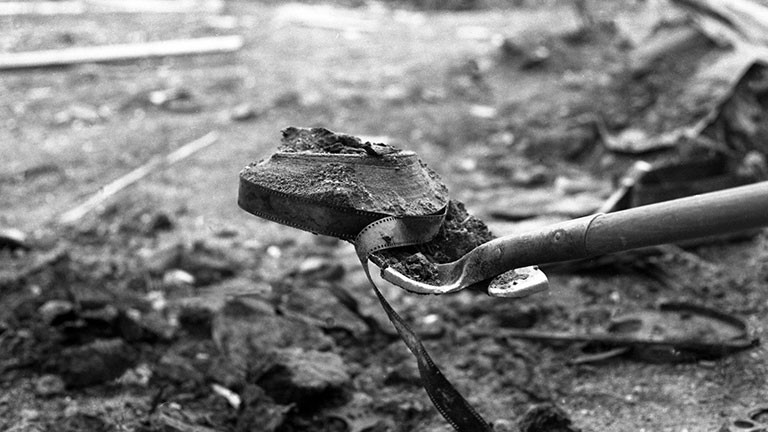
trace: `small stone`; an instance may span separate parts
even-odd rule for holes
[[[251,104],[247,103],[242,103],[232,108],[229,114],[230,119],[234,121],[245,121],[257,118],[259,114],[255,108]]]
[[[121,339],[103,340],[94,341],[85,345],[64,349],[53,361],[67,387],[76,388],[85,387],[100,384],[117,378],[135,363],[135,351]]]
[[[511,420],[503,419],[499,419],[493,422],[493,432],[516,432],[517,430],[515,424]]]
[[[4,249],[13,250],[29,250],[30,248],[26,241],[26,234],[20,230],[13,228],[6,228],[4,229],[0,229],[0,250]]]
[[[277,349],[292,347],[320,350],[330,348],[335,343],[321,329],[300,321],[277,315],[272,304],[253,298],[237,298],[228,302],[213,319],[212,338],[220,350],[234,367],[242,372],[262,367],[266,361],[265,357]]]
[[[44,322],[49,325],[56,325],[62,322],[66,321],[75,317],[74,305],[70,302],[65,300],[49,300],[38,309],[38,312],[41,316]]]
[[[65,383],[60,376],[51,374],[47,374],[38,378],[35,383],[35,392],[37,395],[46,397],[63,393],[65,389]]]
[[[578,432],[581,430],[571,426],[571,420],[563,410],[551,404],[543,404],[535,405],[528,410],[523,416],[518,424],[520,432]]]
[[[320,404],[326,405],[340,398],[350,381],[350,376],[342,359],[337,354],[297,348],[278,350],[275,364],[259,377],[257,384],[261,387],[277,402],[282,404],[295,403],[300,407],[314,407]]]
[[[187,272],[183,270],[177,269],[172,269],[165,272],[163,276],[163,284],[167,286],[175,286],[194,285],[196,280],[194,276]]]

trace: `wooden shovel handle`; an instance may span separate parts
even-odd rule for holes
[[[478,274],[498,274],[511,269],[533,265],[589,258],[595,256],[651,246],[731,233],[768,226],[768,181],[659,203],[616,212],[594,215],[558,224],[535,231],[502,237],[483,244],[464,257],[465,267],[476,267]]]

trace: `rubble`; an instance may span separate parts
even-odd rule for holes
[[[281,404],[295,404],[300,409],[316,409],[322,406],[332,406],[343,402],[350,379],[349,373],[342,358],[331,352],[321,352],[313,350],[305,350],[301,348],[284,348],[276,351],[271,365],[258,375],[256,382],[270,396],[277,402]]]

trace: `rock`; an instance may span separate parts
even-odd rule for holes
[[[172,269],[165,272],[163,276],[163,284],[167,286],[183,286],[187,285],[189,286],[194,285],[196,280],[194,276],[187,272],[183,270],[177,269]]]
[[[517,430],[514,424],[511,420],[503,419],[499,419],[493,422],[493,432],[516,432]]]
[[[181,329],[191,336],[206,339],[210,338],[212,333],[213,312],[208,308],[202,305],[189,304],[182,307],[178,314],[178,322]]]
[[[63,393],[65,389],[65,382],[57,375],[47,374],[38,378],[35,382],[35,395],[46,397],[56,395]]]
[[[259,112],[249,103],[243,103],[236,106],[231,109],[229,114],[229,118],[234,121],[245,121],[257,118],[259,116]]]
[[[188,385],[193,387],[204,383],[205,379],[205,375],[197,369],[191,360],[172,352],[168,352],[160,359],[154,370],[154,375],[160,378],[168,380],[175,383]]]
[[[252,298],[237,298],[228,302],[214,318],[212,329],[212,337],[216,345],[229,361],[243,374],[250,370],[265,368],[268,361],[266,357],[277,349],[292,347],[320,350],[329,349],[334,342],[318,328],[301,321],[277,315],[272,305],[264,301]]]
[[[74,306],[71,302],[64,300],[49,300],[38,309],[38,312],[45,323],[49,325],[56,325],[75,318],[76,314],[75,313]]]
[[[103,383],[119,377],[130,367],[134,365],[136,356],[134,351],[120,339],[111,339],[107,340],[101,339],[85,345],[64,349],[59,356],[54,359],[55,366],[67,387],[74,388],[86,387]]]
[[[545,403],[533,406],[523,415],[518,424],[520,432],[579,432],[580,429],[572,427],[570,418],[563,410],[554,405]]]
[[[256,382],[270,396],[277,402],[283,404],[295,403],[300,408],[316,407],[320,405],[327,405],[341,399],[344,394],[345,388],[350,382],[350,376],[342,359],[337,354],[297,348],[278,350],[274,365],[264,372]]]
[[[25,233],[20,230],[13,228],[0,229],[0,250],[6,249],[11,251],[18,250],[29,250],[30,246],[26,243],[27,237]]]
[[[241,393],[242,407],[238,415],[235,431],[255,431],[272,432],[280,428],[286,419],[287,415],[294,407],[276,404],[270,397],[265,394],[263,389],[253,384],[247,384]]]

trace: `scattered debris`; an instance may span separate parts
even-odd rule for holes
[[[604,333],[578,334],[562,332],[546,332],[531,330],[497,330],[498,334],[506,337],[557,342],[587,342],[596,347],[608,347],[574,359],[570,363],[579,364],[604,360],[628,353],[634,358],[650,362],[686,362],[717,358],[754,347],[759,342],[749,337],[746,324],[737,318],[709,308],[687,304],[665,303],[660,306],[658,311],[648,310],[613,318]]]
[[[726,153],[737,152],[742,155],[749,150],[768,151],[764,146],[767,131],[761,125],[768,109],[760,103],[760,85],[768,60],[768,48],[739,44],[729,49],[719,45],[719,40],[700,28],[691,28],[687,22],[681,26],[662,29],[653,36],[656,43],[643,44],[644,48],[634,51],[631,73],[619,76],[612,90],[616,97],[626,101],[628,123],[618,134],[602,130],[602,137],[607,147],[613,151],[637,154],[677,146],[689,139],[706,148],[710,142],[717,142]],[[724,130],[736,132],[723,135]]]
[[[0,58],[0,70],[7,70],[63,66],[85,63],[99,63],[171,56],[211,54],[234,52],[242,48],[244,42],[241,36],[220,36],[203,38],[170,40],[132,44],[70,48],[57,50],[51,50],[11,53],[4,53]]]

